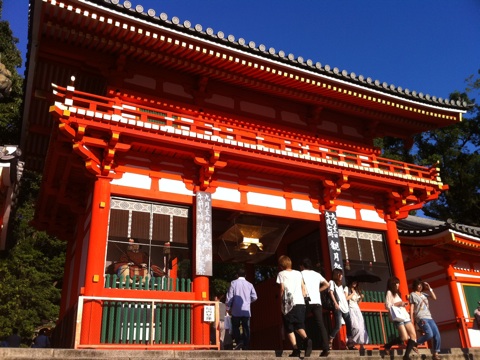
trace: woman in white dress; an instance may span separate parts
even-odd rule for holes
[[[344,289],[346,298],[347,298],[349,305],[349,310],[351,319],[352,327],[352,340],[357,344],[363,346],[364,344],[368,344],[369,340],[368,334],[366,330],[365,325],[364,319],[361,311],[359,307],[359,304],[362,300],[364,296],[361,290],[358,285],[358,281],[351,281]]]

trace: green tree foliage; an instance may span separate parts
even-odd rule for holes
[[[441,177],[443,182],[449,185],[449,190],[443,193],[437,201],[429,203],[423,209],[427,216],[443,220],[451,219],[455,222],[476,226],[480,226],[480,152],[480,108],[477,104],[469,113],[462,122],[456,125],[422,134],[417,137],[415,142],[418,148],[417,158],[422,165],[438,163],[441,169]],[[461,94],[457,92],[450,96],[454,99],[468,99],[465,93]]]
[[[210,297],[219,296],[220,298],[227,293],[231,281],[236,278],[237,269],[244,266],[242,264],[232,263],[214,262],[213,267],[213,275],[210,279]]]
[[[480,226],[480,109],[479,105],[474,105],[466,115],[461,123],[414,136],[413,147],[407,151],[399,139],[382,139],[378,144],[383,148],[383,156],[395,159],[427,166],[435,166],[440,168],[440,175],[443,182],[449,185],[449,190],[441,194],[438,200],[426,204],[423,209],[426,216],[445,221],[451,219],[456,222],[474,226]],[[471,103],[475,102],[467,96],[476,94],[480,89],[480,80],[472,76],[467,79],[467,87],[464,93],[455,92],[450,95],[451,100],[465,100]]]
[[[35,201],[42,177],[34,173],[26,171],[22,179],[18,205],[13,221],[10,225],[13,229],[10,235],[16,240],[16,245],[0,259],[0,337],[9,334],[14,327],[18,328],[22,337],[30,338],[34,329],[45,324],[50,324],[58,318],[61,290],[60,288],[65,259],[66,243],[55,238],[49,237],[46,233],[35,231],[29,224],[33,218]]]
[[[0,0],[0,61],[6,68],[10,72],[9,76],[12,83],[11,93],[5,97],[0,97],[0,144],[19,144],[20,140],[21,122],[21,116],[23,96],[22,85],[23,87],[23,78],[18,74],[17,70],[22,64],[21,54],[16,45],[20,41],[12,33],[9,22],[2,20],[2,8],[3,2]]]

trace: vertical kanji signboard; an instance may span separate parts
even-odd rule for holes
[[[196,197],[196,234],[195,238],[196,244],[196,263],[195,275],[212,276],[212,204],[211,194],[207,192],[197,192]]]
[[[339,235],[336,213],[331,211],[325,211],[325,224],[327,232],[327,236],[329,251],[330,260],[332,269],[339,269],[343,271],[343,263],[342,254],[340,246]]]

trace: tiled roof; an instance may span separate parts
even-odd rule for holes
[[[414,237],[428,236],[450,230],[460,232],[460,233],[480,238],[480,228],[477,227],[454,223],[448,219],[447,222],[413,216],[409,216],[405,219],[398,221],[397,226],[399,235],[406,236],[416,236]]]
[[[288,54],[282,50],[278,51],[272,47],[268,48],[263,44],[258,45],[253,41],[247,41],[242,38],[236,39],[234,35],[227,35],[220,31],[216,32],[211,28],[203,29],[202,25],[198,24],[194,26],[187,20],[180,22],[179,18],[174,16],[169,19],[167,14],[163,13],[157,15],[154,9],[145,9],[141,4],[133,7],[131,1],[109,0],[87,0],[87,1],[128,14],[136,18],[140,19],[182,32],[199,38],[203,38],[227,46],[280,62],[288,63],[289,65],[307,69],[337,79],[405,98],[411,100],[429,104],[451,108],[466,110],[474,105],[463,101],[445,99],[420,92],[410,90],[367,77],[326,65],[290,53]]]

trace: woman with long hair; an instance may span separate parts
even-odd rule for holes
[[[347,348],[351,350],[355,349],[355,343],[352,339],[352,326],[348,303],[345,294],[342,282],[343,278],[343,271],[340,269],[334,269],[332,272],[332,279],[329,283],[329,295],[333,301],[335,309],[334,308],[335,326],[330,333],[329,342],[330,349],[332,347],[333,341],[340,329],[343,319],[345,323],[347,332]]]
[[[359,306],[359,304],[362,300],[364,296],[357,280],[347,281],[347,285],[345,288],[345,295],[347,300],[349,304],[349,309],[352,327],[352,341],[362,346],[365,344],[368,344],[369,340],[368,334],[366,330],[363,316]]]
[[[441,338],[439,330],[433,318],[429,309],[429,299],[437,300],[436,296],[433,290],[428,283],[424,282],[420,279],[415,279],[412,287],[413,291],[410,295],[409,299],[410,303],[410,314],[412,319],[414,319],[418,327],[425,333],[417,341],[420,345],[433,338],[433,347],[432,351],[433,353],[432,360],[440,360],[441,358],[438,353],[440,352],[441,344]]]
[[[385,351],[388,352],[393,345],[407,341],[407,345],[405,353],[403,357],[404,360],[408,360],[411,350],[418,352],[416,340],[416,333],[415,328],[409,316],[408,318],[403,321],[395,321],[394,323],[400,336],[385,345]],[[396,277],[388,278],[385,302],[386,309],[390,311],[391,306],[402,307],[406,307],[409,303],[402,300],[399,288],[400,284],[400,280]]]

